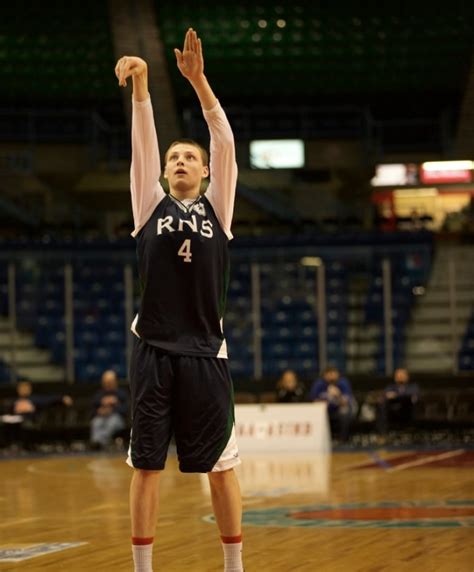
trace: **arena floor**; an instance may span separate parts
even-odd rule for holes
[[[287,456],[245,457],[239,471],[244,499],[244,553],[247,572],[334,571],[370,572],[399,571],[472,572],[474,568],[474,452],[461,449],[443,451],[405,452],[371,451],[310,457],[294,455]],[[0,462],[0,571],[132,571],[129,542],[128,490],[130,471],[122,457],[93,455],[8,460]],[[221,551],[212,518],[206,476],[179,474],[175,457],[170,457],[162,481],[162,502],[155,547],[155,570],[206,572],[222,570]]]

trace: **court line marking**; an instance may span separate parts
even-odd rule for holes
[[[84,479],[84,475],[72,472],[64,472],[45,469],[39,468],[33,464],[29,464],[26,469],[28,473],[29,472],[35,474],[51,476],[60,477],[64,477]]]
[[[342,466],[338,471],[341,472],[367,466],[368,463],[367,460],[361,460],[355,463],[349,463]],[[367,453],[367,457],[374,463],[374,459],[370,455],[374,453],[378,455],[378,451],[364,451],[364,453]],[[397,453],[397,451],[391,451],[385,450],[386,453]],[[414,450],[407,451],[411,453],[417,452]],[[390,459],[386,459],[387,463]],[[383,458],[379,456],[380,460]],[[377,467],[372,467],[375,468]]]
[[[9,527],[14,525],[23,524],[40,520],[43,518],[41,517],[27,517],[29,518],[24,518],[20,519],[12,520],[0,523],[0,528],[2,528]]]
[[[381,457],[380,456],[377,451],[369,452],[369,456],[371,459],[373,461],[379,466],[383,468],[385,470],[389,470],[392,466],[389,461],[386,460]]]
[[[104,515],[98,514],[79,514],[78,518],[81,522],[86,521],[96,521],[103,522]],[[125,514],[113,515],[114,520],[130,520],[130,515],[128,512]],[[53,519],[56,521],[61,521],[61,517],[57,517]],[[48,521],[54,520],[48,516]]]
[[[443,453],[437,455],[433,455],[412,461],[395,466],[386,469],[387,472],[394,472],[417,466],[428,464],[441,460],[454,457],[460,455],[466,451],[463,449],[459,449],[457,450],[451,451]]]
[[[83,513],[89,513],[94,512],[101,511],[112,508],[115,509],[118,507],[124,507],[128,509],[128,503],[122,502],[124,503],[105,503],[88,508],[83,510]]]

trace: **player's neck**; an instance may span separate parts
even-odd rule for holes
[[[191,189],[170,189],[170,193],[176,200],[183,201],[189,199],[197,199],[200,194],[200,188],[193,188]]]

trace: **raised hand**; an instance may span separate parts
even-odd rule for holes
[[[178,49],[174,50],[176,56],[178,69],[185,78],[192,82],[202,78],[204,71],[204,62],[202,50],[202,44],[195,31],[191,27],[187,32],[185,37],[183,50],[182,52]]]
[[[139,76],[143,74],[147,71],[147,66],[146,62],[142,59],[138,57],[134,56],[124,56],[119,59],[115,67],[115,74],[118,79],[119,86],[126,87],[127,85],[127,78],[133,76]]]

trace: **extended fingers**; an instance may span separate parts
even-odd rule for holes
[[[201,45],[201,40],[199,39],[196,31],[193,31],[194,41],[194,49],[195,53],[200,54],[198,53],[202,52]]]
[[[190,45],[191,29],[190,27],[186,33],[184,42],[183,51],[184,52],[190,49]]]
[[[183,56],[182,52],[178,49],[174,49],[174,51],[178,65],[181,65],[183,62]]]
[[[195,53],[199,53],[199,42],[196,31],[191,28],[186,32],[184,44],[183,51],[191,51]]]

